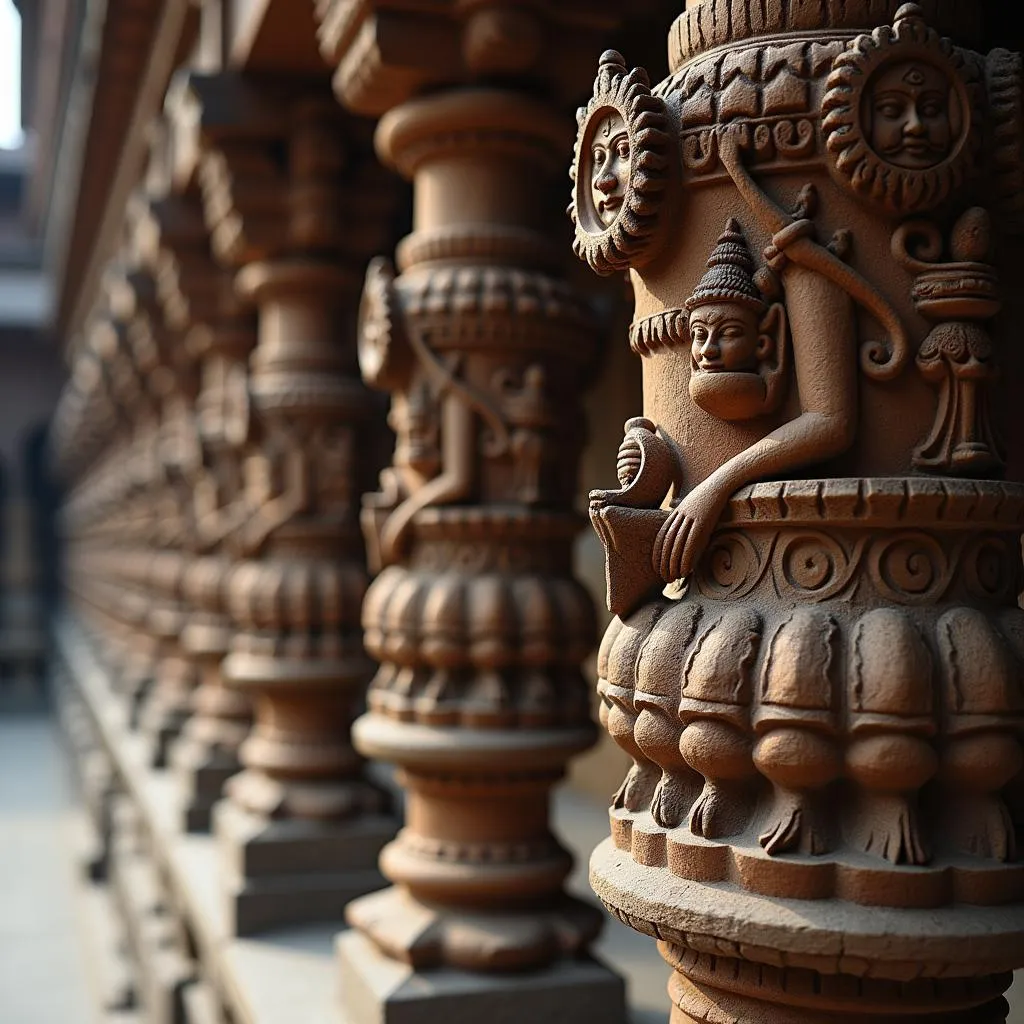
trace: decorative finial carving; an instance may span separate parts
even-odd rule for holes
[[[995,270],[991,263],[991,218],[983,208],[969,208],[955,223],[950,241],[950,260],[942,260],[943,240],[938,228],[928,221],[907,221],[893,236],[893,255],[906,268],[916,274],[912,295],[919,313],[935,324],[917,352],[916,363],[923,377],[940,390],[936,418],[926,440],[914,453],[914,465],[927,472],[963,476],[1002,475],[1003,460],[989,392],[999,373],[987,323],[998,314],[1002,304]]]

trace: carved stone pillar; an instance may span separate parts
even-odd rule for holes
[[[183,582],[192,535],[192,485],[201,456],[194,414],[194,405],[199,379],[195,353],[184,344],[187,318],[177,317],[168,309],[166,288],[160,288],[171,250],[202,245],[205,238],[201,217],[182,205],[170,201],[162,185],[136,196],[130,216],[140,268],[125,282],[135,294],[125,301],[135,309],[131,329],[139,346],[152,351],[160,405],[160,418],[151,450],[152,495],[149,555],[126,568],[133,574],[145,567],[142,583],[151,595],[147,626],[159,649],[153,684],[140,711],[139,726],[151,741],[153,766],[165,767],[169,750],[191,712],[193,693],[198,681],[196,666],[183,649],[182,636],[187,617]]]
[[[348,900],[382,884],[374,863],[380,848],[395,830],[384,793],[366,780],[348,734],[355,707],[372,673],[359,630],[359,610],[367,579],[358,521],[358,502],[374,402],[357,377],[354,330],[363,245],[377,243],[389,209],[365,175],[367,141],[346,124],[327,93],[311,90],[276,96],[284,145],[268,150],[260,139],[210,149],[199,175],[216,246],[231,258],[254,247],[248,244],[246,170],[277,165],[266,155],[282,150],[286,157],[275,195],[285,198],[261,259],[245,261],[235,284],[258,310],[258,341],[251,358],[247,394],[252,410],[252,449],[244,468],[250,515],[228,540],[238,559],[226,584],[228,608],[237,629],[222,670],[226,684],[253,700],[255,722],[239,753],[243,770],[226,784],[227,799],[214,809],[214,828],[223,846],[234,927],[240,934],[293,921],[338,918]],[[221,83],[197,77],[192,84],[196,103],[212,110]]]
[[[130,671],[140,640],[139,625],[145,618],[138,594],[118,585],[116,544],[129,549],[140,540],[132,511],[139,501],[130,470],[154,412],[137,369],[125,325],[101,305],[92,318],[73,361],[72,377],[55,413],[51,435],[54,446],[64,457],[54,460],[68,491],[58,522],[68,549],[62,561],[65,584],[83,619],[98,633],[118,686],[134,712],[143,681],[152,676],[152,657],[145,673]],[[104,454],[88,465],[83,443],[90,435],[82,420],[85,407],[78,400],[92,391],[92,430],[107,418]],[[101,387],[111,405],[105,418],[96,407]],[[69,457],[77,450],[79,465],[73,466]]]
[[[199,684],[192,698],[192,714],[171,754],[172,765],[184,781],[187,798],[185,812],[186,828],[199,831],[209,829],[211,808],[221,795],[225,781],[241,769],[238,752],[251,727],[252,711],[249,696],[225,685],[221,666],[229,651],[234,631],[226,603],[226,585],[233,564],[229,538],[248,521],[252,509],[242,481],[242,445],[249,431],[249,408],[246,359],[255,343],[255,331],[247,316],[238,309],[230,274],[213,269],[212,275],[221,288],[219,309],[203,328],[199,342],[203,351],[203,378],[195,409],[206,463],[196,485],[194,539],[197,555],[186,569],[184,589],[189,606],[189,620],[181,636],[184,649],[198,666]]]
[[[220,666],[229,651],[233,629],[226,609],[224,588],[233,562],[228,550],[231,536],[245,525],[254,510],[242,485],[242,465],[248,438],[250,414],[246,362],[255,342],[255,319],[236,292],[233,272],[220,267],[213,258],[198,181],[198,161],[189,126],[167,122],[169,195],[158,205],[157,216],[165,229],[158,285],[166,319],[179,332],[184,349],[198,361],[198,384],[193,409],[196,446],[188,476],[191,487],[187,551],[180,578],[184,619],[180,637],[182,653],[195,669],[198,684],[189,696],[187,717],[169,760],[183,782],[186,797],[184,821],[189,830],[208,830],[212,805],[220,798],[224,782],[239,770],[238,749],[250,729],[251,707],[247,696],[224,685]]]
[[[618,458],[620,489],[591,494],[591,518],[607,549],[608,603],[615,615],[598,661],[604,724],[636,763],[611,805],[611,836],[593,855],[590,881],[623,922],[654,937],[671,968],[672,1022],[1004,1021],[1011,969],[1024,965],[1024,870],[1019,853],[1024,655],[1021,548],[1024,500],[1018,452],[1008,473],[993,411],[1020,389],[1019,361],[1003,362],[1018,333],[1014,321],[997,317],[1015,266],[995,254],[1000,236],[1020,228],[1021,59],[1003,50],[977,54],[974,4],[842,3],[768,5],[705,0],[689,4],[670,32],[671,77],[655,89],[615,51],[602,56],[591,102],[580,114],[572,202],[577,251],[599,274],[629,269],[637,300],[629,343],[644,363],[644,415],[628,422]]]
[[[162,763],[168,742],[183,720],[192,686],[188,663],[180,656],[176,561],[185,495],[166,460],[174,450],[175,423],[187,423],[188,404],[175,371],[174,337],[165,330],[158,298],[152,243],[143,239],[138,219],[148,216],[148,204],[139,196],[133,206],[131,246],[125,249],[121,265],[111,266],[107,279],[112,331],[127,351],[122,372],[125,409],[132,417],[131,437],[122,464],[112,463],[111,487],[103,503],[112,528],[106,530],[103,557],[116,598],[118,613],[130,632],[117,687],[129,697],[132,725],[139,724],[146,715],[155,760]],[[162,550],[162,561],[154,558]]]
[[[345,915],[355,930],[339,938],[346,1014],[354,1021],[433,1021],[444,1005],[463,1020],[484,1019],[496,999],[507,1016],[622,1021],[624,1016],[622,981],[586,954],[602,923],[595,909],[563,892],[572,859],[549,829],[548,800],[571,758],[595,742],[580,666],[594,644],[594,609],[572,571],[577,463],[584,432],[580,399],[594,359],[598,329],[585,302],[558,274],[561,257],[549,234],[559,199],[554,189],[571,129],[548,79],[555,66],[541,57],[555,38],[565,43],[568,68],[586,19],[574,3],[541,13],[521,5],[439,5],[437,14],[417,22],[384,10],[361,24],[344,3],[322,9],[324,49],[339,66],[334,85],[342,101],[355,109],[386,110],[377,130],[377,154],[414,184],[414,230],[397,249],[397,269],[385,258],[372,263],[364,287],[359,357],[366,382],[390,393],[396,448],[378,493],[364,499],[363,523],[373,560],[381,569],[363,604],[366,649],[381,663],[353,738],[366,756],[398,765],[407,800],[406,827],[381,856],[381,869],[394,886],[351,903]],[[395,40],[415,31],[432,40],[416,68],[404,64],[400,45],[366,73],[363,41],[378,32]],[[411,85],[512,75],[541,81],[543,92],[469,85],[415,97]]]

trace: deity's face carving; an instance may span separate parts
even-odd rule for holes
[[[759,364],[769,353],[771,339],[760,332],[758,313],[751,307],[737,303],[723,302],[699,306],[690,313],[689,326],[692,345],[691,352],[696,371],[709,373],[726,372],[756,372]]]
[[[614,222],[624,202],[626,190],[629,181],[632,154],[626,127],[620,115],[612,111],[597,124],[592,143],[591,191],[595,209],[604,227],[610,227]]]
[[[897,63],[879,72],[868,97],[868,115],[870,119],[870,143],[876,154],[893,166],[913,170],[927,169],[940,163],[948,156],[954,140],[950,105],[951,101],[950,83],[941,71],[925,62]]]

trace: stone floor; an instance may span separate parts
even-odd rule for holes
[[[8,711],[0,708],[0,979],[0,1024],[94,1024],[82,915],[81,890],[74,871],[73,844],[75,812],[62,757],[49,717],[42,711]],[[614,921],[609,921],[597,953],[628,976],[634,1024],[664,1024],[666,1017],[666,970],[649,940]],[[564,789],[556,798],[556,821],[564,840],[581,855],[606,835],[607,821],[602,807],[572,791]],[[1024,1024],[1024,978],[1019,978],[1010,996],[1015,1008],[1007,1024]],[[588,896],[585,856],[580,856],[571,885],[580,895]]]
[[[0,712],[0,1020],[5,1024],[93,1024],[93,997],[88,985],[84,935],[80,929],[79,894],[72,854],[73,800],[62,755],[49,717],[44,711],[24,709]]]

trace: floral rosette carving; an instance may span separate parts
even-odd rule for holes
[[[963,181],[975,161],[979,135],[975,111],[980,84],[960,51],[926,24],[920,6],[912,3],[901,6],[892,26],[884,25],[853,40],[834,62],[822,104],[822,128],[831,171],[840,184],[894,216],[923,213],[939,207]]]
[[[645,264],[658,252],[661,239],[660,229],[667,221],[668,185],[673,173],[673,148],[664,101],[651,93],[649,77],[644,69],[628,70],[622,55],[608,50],[601,59],[591,102],[577,112],[578,131],[571,177],[574,183],[569,213],[575,226],[574,252],[598,274],[605,275]]]

